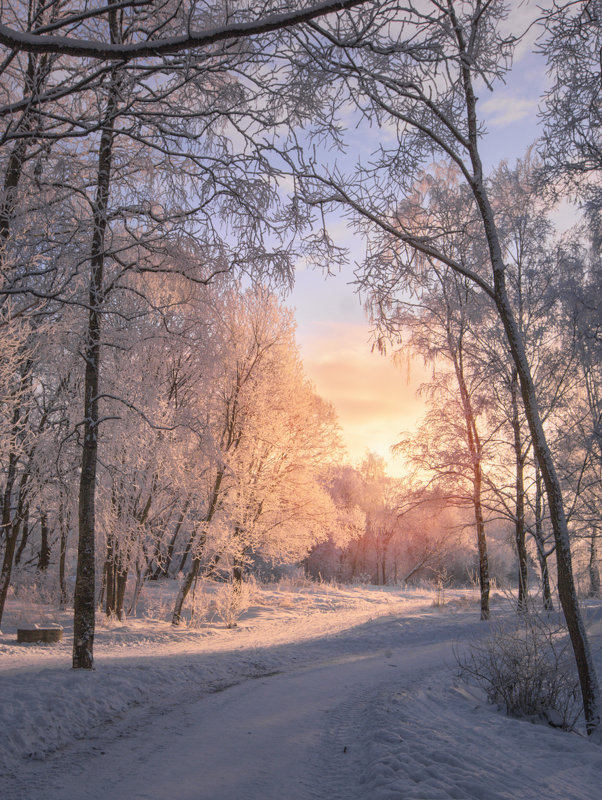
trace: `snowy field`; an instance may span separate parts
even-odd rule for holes
[[[11,599],[0,638],[0,796],[5,800],[102,800],[444,800],[530,800],[599,800],[602,795],[602,749],[583,736],[508,717],[485,702],[482,692],[459,681],[453,650],[483,635],[489,625],[479,622],[477,595],[468,590],[449,591],[445,607],[434,606],[431,591],[367,587],[339,588],[290,584],[257,588],[251,607],[232,630],[218,620],[176,630],[156,618],[171,601],[162,585],[148,587],[147,607],[154,617],[100,625],[95,644],[96,668],[93,672],[71,671],[69,618]],[[65,640],[57,645],[16,644],[16,628],[35,621],[63,623]],[[592,603],[587,613],[599,671],[602,675],[602,606]],[[497,597],[492,605],[494,619],[512,615],[503,598]]]

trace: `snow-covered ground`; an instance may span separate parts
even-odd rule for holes
[[[251,608],[232,630],[217,621],[174,631],[168,623],[144,618],[99,627],[95,644],[96,668],[93,672],[71,671],[69,616],[41,618],[40,609],[11,600],[0,637],[0,796],[5,800],[62,800],[66,798],[126,800],[362,800],[498,799],[599,800],[602,795],[602,748],[579,735],[507,717],[486,703],[479,691],[459,683],[453,649],[483,634],[488,624],[479,622],[477,596],[469,591],[450,591],[445,607],[435,607],[430,591],[295,585],[258,588]],[[15,628],[36,621],[64,623],[66,639],[57,645],[17,645]],[[599,667],[602,638],[602,607],[589,607],[590,629]],[[166,588],[149,586],[148,605],[158,617]],[[500,598],[493,604],[494,618],[512,614]]]

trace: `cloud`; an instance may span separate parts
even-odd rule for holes
[[[500,127],[508,125],[527,117],[533,117],[537,112],[538,105],[536,99],[523,99],[506,95],[504,96],[493,97],[483,102],[482,109],[486,117],[488,125],[492,127]]]

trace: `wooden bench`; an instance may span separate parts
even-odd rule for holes
[[[64,630],[60,627],[52,627],[50,628],[21,628],[17,629],[17,643],[53,643],[61,641]]]

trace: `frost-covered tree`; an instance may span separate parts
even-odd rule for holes
[[[203,352],[203,360],[213,351],[213,365],[207,374],[199,376],[199,394],[191,402],[190,412],[199,446],[188,451],[189,469],[198,471],[199,491],[191,506],[195,522],[186,550],[191,559],[174,609],[173,624],[181,622],[184,601],[203,568],[210,569],[220,562],[233,564],[239,574],[251,553],[274,558],[302,558],[315,540],[326,537],[335,517],[334,506],[318,482],[319,474],[338,452],[337,428],[331,407],[319,399],[303,374],[294,340],[294,326],[290,313],[282,309],[273,296],[260,289],[239,294],[233,289],[226,289],[207,304],[205,323],[211,332]]]

